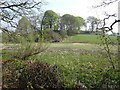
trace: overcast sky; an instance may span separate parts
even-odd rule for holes
[[[62,16],[64,14],[70,14],[76,16],[80,16],[84,18],[85,19],[89,16],[94,16],[100,19],[103,19],[105,17],[104,13],[107,12],[109,14],[117,13],[118,11],[118,3],[111,4],[110,6],[98,8],[94,9],[96,8],[92,8],[92,6],[94,6],[100,4],[100,2],[103,0],[45,0],[49,3],[45,6],[44,5],[44,10],[52,10],[61,15]],[[111,18],[113,19],[109,20],[110,23],[112,21],[118,18]]]
[[[45,8],[43,9],[47,10],[50,9],[61,15],[66,14],[66,13],[71,14],[76,16],[80,16],[84,18],[89,17],[87,16],[92,16],[101,17],[102,13],[103,15],[106,10],[107,12],[112,13],[117,12],[117,3],[109,6],[107,7],[105,7],[94,9],[91,7],[99,4],[101,3],[99,2],[103,0],[45,0],[49,3],[45,6],[44,6]]]
[[[94,9],[96,8],[92,8],[92,6],[99,5],[102,0],[44,0],[49,3],[46,4],[48,5],[44,5],[43,8],[44,11],[48,10],[52,10],[61,15],[60,16],[64,15],[62,14],[70,14],[76,16],[80,16],[85,19],[89,16],[94,16],[102,20],[106,17],[104,14],[106,12],[109,14],[117,13],[118,11],[118,3],[111,4],[110,6],[98,8]],[[109,25],[116,19],[118,18],[116,17],[117,18],[112,18],[108,20],[109,24]],[[118,25],[114,26],[115,28],[116,33],[118,30],[117,31],[117,26]]]

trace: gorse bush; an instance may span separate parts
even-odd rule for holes
[[[42,52],[47,49],[47,46],[42,44],[37,44],[33,43],[35,44],[29,43],[25,43],[24,45],[20,45],[18,49],[17,47],[17,50],[13,50],[15,51],[11,53],[11,58],[16,59],[22,60],[26,60],[31,56],[37,55],[38,54]]]
[[[58,67],[56,65],[52,66],[46,63],[41,62],[37,61],[22,61],[24,62],[16,61],[8,61],[10,62],[6,61],[8,62],[3,62],[3,90],[7,88],[7,89],[11,89],[16,88],[24,90],[32,90],[30,89],[34,90],[39,89],[56,88],[62,88],[64,87],[62,77],[59,72]]]
[[[62,88],[63,86],[61,79],[60,74],[58,71],[57,66],[52,66],[46,63],[40,62],[29,61],[28,63],[27,61],[27,66],[24,70],[20,77],[20,86],[23,86],[25,88],[31,88],[29,89],[34,88],[34,89],[41,88]]]
[[[2,83],[3,87],[2,85],[3,90],[6,88],[10,89],[11,88],[18,88],[19,87],[19,83],[17,75],[18,75],[17,71],[17,67],[14,62],[15,61],[8,60],[7,61],[3,61],[2,66],[2,77],[3,85]]]
[[[44,30],[44,40],[51,42],[60,42],[62,39],[59,33],[52,31],[48,30]]]
[[[43,42],[39,40],[41,39],[40,36],[36,33],[33,34],[31,33],[27,34],[21,35],[16,35],[14,36],[14,40],[18,41],[16,42],[18,43],[12,43],[11,45],[7,45],[10,46],[8,48],[4,54],[3,58],[4,56],[10,58],[8,59],[17,60],[15,59],[20,60],[27,60],[29,57],[34,56],[42,52],[47,49],[48,45],[47,47],[47,44],[44,43],[43,45]]]

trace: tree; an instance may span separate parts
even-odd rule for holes
[[[53,11],[51,10],[47,10],[44,14],[42,22],[42,26],[45,26],[43,27],[51,30],[56,28],[55,27],[57,24],[58,19],[58,15]]]
[[[71,28],[74,23],[73,24],[74,21],[73,20],[74,18],[75,17],[69,14],[64,14],[61,18],[61,25],[62,27],[61,28],[65,30],[69,30],[73,28]]]
[[[45,50],[46,46],[45,43],[43,46],[42,40],[40,43],[40,35],[37,33],[32,32],[33,29],[33,26],[28,19],[36,14],[41,12],[41,6],[43,5],[43,1],[41,0],[3,0],[1,1],[0,2],[0,22],[5,25],[1,25],[0,28],[3,32],[5,32],[10,37],[8,38],[12,38],[12,44],[17,43],[18,43],[19,46],[15,47],[15,45],[13,45],[11,46],[12,50],[13,51],[9,53],[9,50],[8,53],[6,51],[6,55],[12,60],[16,59],[19,60],[25,60],[29,58],[29,57],[40,53]],[[9,26],[10,24],[10,28],[14,28],[17,29],[16,32],[12,31],[8,28],[6,28],[7,23]],[[39,39],[39,43],[38,41],[36,45],[35,43],[35,39],[36,35]],[[18,21],[22,16],[22,18],[18,23]],[[34,26],[35,29],[37,27],[35,26]],[[21,34],[18,34],[19,32]],[[18,33],[16,33],[17,31]]]
[[[0,1],[0,22],[6,24],[8,24],[11,28],[11,26],[15,28],[17,28],[17,23],[16,23],[18,19],[22,16],[26,16],[28,17],[33,15],[33,14],[41,11],[41,7],[43,4],[44,3],[43,0],[4,0]],[[9,32],[9,30],[4,26],[6,25],[2,25],[1,24],[0,29],[5,32]]]
[[[92,33],[95,29],[96,30],[97,27],[98,29],[98,25],[100,22],[100,20],[93,16],[89,16],[87,19],[87,24],[88,22],[90,24],[90,28],[89,28]]]
[[[43,16],[43,13],[39,13],[41,14],[37,14],[30,17],[29,19],[33,28],[37,30],[36,31],[40,30],[42,20]]]
[[[81,30],[81,27],[84,26],[85,26],[85,20],[81,17],[77,16],[79,17],[75,17],[76,19],[76,26],[78,30]]]
[[[68,33],[68,35],[78,33],[78,32],[80,29],[80,27],[84,25],[84,19],[80,17],[76,17],[72,15],[68,14],[64,14],[61,18],[61,22],[60,27],[61,25],[61,30],[66,30]]]
[[[19,21],[18,23],[18,27],[16,31],[17,33],[22,34],[26,34],[32,32],[32,29],[30,21],[26,18],[28,17],[23,16]]]
[[[106,20],[108,20],[112,17],[116,17],[116,16],[115,12],[114,14],[109,15],[111,14],[106,14],[106,18],[103,19],[103,24],[101,28],[97,28],[102,31],[102,35],[101,35],[103,39],[104,43],[103,41],[104,48],[107,54],[109,62],[111,63],[113,69],[116,69],[120,67],[114,64],[111,52],[111,48],[109,46],[109,42],[112,41],[108,39],[110,39],[109,35],[106,35],[107,32],[112,32],[113,34],[113,27],[117,22],[119,25],[120,21],[118,17],[118,20],[113,21],[113,22],[110,26],[106,26]],[[105,6],[103,7],[105,7],[110,5],[114,3],[120,1],[118,0],[107,0],[102,2],[101,1],[100,5],[95,6],[96,8],[101,7]],[[118,58],[119,59],[115,59],[118,60],[118,64],[119,64],[120,56],[120,37],[118,34],[117,38],[118,42],[117,41],[118,45],[118,56],[117,54]],[[120,5],[118,2],[118,7],[120,7]],[[119,12],[117,13],[119,14]],[[119,15],[117,16],[119,17]],[[118,33],[119,35],[119,32]]]

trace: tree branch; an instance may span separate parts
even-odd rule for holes
[[[96,8],[104,6],[102,7],[104,7],[113,3],[118,1],[120,0],[110,0],[109,2],[103,1],[100,5],[94,6],[92,7]]]
[[[101,30],[105,29],[109,29],[104,31],[108,32],[113,30],[113,26],[117,23],[120,22],[120,20],[116,20],[109,26],[111,27],[107,27],[97,28],[98,29],[103,29]]]
[[[12,32],[4,28],[0,28],[0,30],[1,30],[6,33],[7,32],[9,34]]]
[[[109,16],[103,19],[104,24],[103,22],[103,28],[106,24],[106,20],[110,18],[111,17],[116,17],[116,15],[114,14],[110,15],[106,15]]]
[[[106,15],[109,16],[103,19],[103,24],[102,28],[98,28],[96,29],[101,29],[106,31],[107,32],[112,31],[113,30],[113,26],[117,23],[120,22],[120,20],[115,20],[109,27],[105,27],[106,23],[106,20],[110,18],[111,17],[115,17],[115,14],[111,15]],[[105,30],[106,29],[108,30]]]
[[[12,7],[13,8],[14,7],[23,6],[27,4],[27,1],[23,3],[10,5],[6,6],[0,7],[0,9],[11,8]]]
[[[41,3],[42,2],[39,2],[30,7],[26,7],[26,9],[30,9],[33,8]]]
[[[2,0],[4,1],[0,1],[0,16],[1,22],[4,22],[11,25],[11,27],[16,26],[16,22],[18,21],[15,21],[21,17],[19,16],[28,16],[29,18],[29,15],[33,14],[38,11],[42,9],[40,8],[42,3],[44,2],[42,0],[36,1],[38,0],[34,1],[36,0],[23,0],[25,1],[21,0],[19,2],[19,0],[17,1],[15,0],[16,1],[12,0],[14,1],[11,0],[6,1],[8,0]],[[0,26],[1,28],[5,27],[3,26],[4,27]]]

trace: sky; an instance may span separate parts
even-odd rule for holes
[[[48,1],[48,6],[47,4],[46,9],[51,9],[60,14],[61,15],[68,13],[66,14],[72,14],[72,15],[85,17],[88,15],[86,13],[90,14],[90,11],[87,9],[91,8],[90,5],[92,5],[92,2],[86,3],[89,1],[87,0],[45,0]],[[90,0],[92,1],[94,0]]]
[[[102,0],[45,0],[48,2],[47,5],[44,6],[44,10],[46,11],[47,10],[52,10],[57,13],[61,16],[65,14],[70,14],[76,16],[80,16],[85,19],[89,16],[94,16],[102,20],[103,19],[106,17],[105,14],[105,12],[109,14],[117,13],[118,11],[118,3],[111,4],[110,6],[97,8],[93,8],[92,6],[99,5]],[[109,25],[116,19],[118,18],[116,17],[114,18],[110,18],[108,22],[109,22],[108,25]],[[116,30],[115,33],[117,30],[117,25],[116,28],[115,26]]]
[[[117,13],[118,11],[118,3],[111,4],[110,6],[97,8],[93,8],[92,6],[99,5],[101,1],[104,1],[102,0],[45,0],[47,3],[47,5],[43,5],[42,9],[44,10],[42,11],[51,10],[52,10],[57,13],[61,16],[65,14],[70,14],[75,16],[79,16],[85,19],[87,19],[88,16],[93,16],[99,19],[103,20],[106,16],[104,15],[106,11],[109,14]],[[107,23],[108,21],[107,26],[111,25],[112,22],[116,20],[114,19],[117,19],[117,17],[113,18],[111,18],[107,21]],[[117,32],[118,32],[118,31],[117,27],[118,28],[117,24],[113,27],[115,28],[114,31]]]
[[[47,9],[51,10],[56,11],[54,12],[61,14],[59,15],[67,14],[65,13],[70,14],[77,16],[80,16],[84,18],[87,18],[89,16],[93,16],[100,17],[101,19],[101,15],[104,14],[105,10],[106,11],[110,13],[113,13],[117,11],[117,4],[111,5],[108,7],[97,8],[97,9],[91,7],[99,4],[101,3],[99,2],[103,0],[45,0],[49,3],[44,7],[45,10],[49,10]]]

